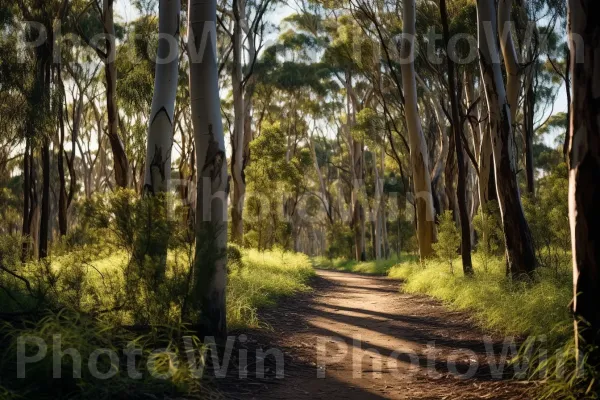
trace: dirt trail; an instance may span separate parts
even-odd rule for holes
[[[245,394],[237,393],[236,398],[275,399],[510,399],[525,399],[529,397],[525,392],[529,388],[522,383],[497,379],[490,372],[484,339],[485,333],[474,327],[465,314],[450,311],[437,302],[427,297],[403,294],[398,291],[399,282],[384,278],[325,271],[319,271],[313,282],[314,293],[286,300],[279,306],[262,314],[262,318],[271,324],[273,331],[266,337],[259,333],[249,335],[251,342],[255,341],[263,346],[282,348],[286,356],[284,378],[255,382],[239,383]],[[496,336],[488,347],[494,347],[496,356],[502,352],[502,340]],[[471,374],[468,379],[460,375],[468,372],[470,367],[477,372]]]

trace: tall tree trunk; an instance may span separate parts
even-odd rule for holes
[[[152,275],[148,277],[154,290],[158,290],[158,285],[163,281],[166,269],[169,235],[168,229],[164,227],[168,214],[168,201],[166,197],[170,189],[171,171],[171,163],[175,118],[175,104],[178,84],[179,60],[180,0],[161,0],[159,4],[159,36],[166,38],[158,42],[157,60],[155,70],[154,92],[147,136],[147,147],[143,191],[144,196],[156,196],[152,201],[148,201],[146,211],[149,215],[145,219],[147,223],[147,240],[137,246],[138,259],[143,260],[147,256],[153,260],[155,269]],[[153,225],[158,219],[158,226]]]
[[[480,109],[481,99],[476,99],[474,89],[474,80],[465,70],[463,75],[466,100],[466,104],[470,111],[468,113],[467,118],[472,137],[473,155],[478,162],[478,166],[480,169],[479,163],[481,148],[482,134],[480,118],[478,111]],[[477,214],[481,204],[479,175],[477,175],[477,171],[473,171],[474,175],[473,177],[474,181],[472,194],[472,206],[470,212],[471,222]]]
[[[571,122],[571,112],[572,108],[571,106],[572,102],[571,95],[571,69],[570,71],[571,56],[569,51],[567,48],[566,60],[565,83],[565,89],[567,100],[567,121]],[[565,136],[565,140],[563,146],[563,154],[566,160],[567,159],[570,145],[570,141],[571,133],[570,131],[571,127],[568,123],[567,130]]]
[[[383,207],[382,196],[383,198],[383,191],[382,184],[379,172],[378,159],[379,157],[375,151],[373,154],[373,162],[375,182],[375,202],[374,200],[375,210],[374,220],[375,228],[375,242],[374,240],[375,257],[378,261],[382,258],[383,252],[383,243],[382,239],[383,233],[383,226],[382,228],[383,221],[382,217]]]
[[[430,256],[433,251],[432,245],[436,240],[436,230],[434,220],[434,210],[429,163],[428,150],[422,130],[418,112],[416,82],[414,66],[414,39],[416,32],[416,19],[415,0],[404,0],[403,5],[403,32],[407,35],[402,38],[400,50],[400,56],[403,61],[401,65],[403,86],[405,99],[405,111],[409,137],[410,154],[413,177],[416,208],[417,230],[420,256],[422,260]]]
[[[455,66],[452,60],[454,55],[447,54],[447,60],[449,91],[455,145],[458,167],[458,174],[457,193],[461,231],[461,254],[464,274],[467,276],[474,274],[471,257],[471,233],[469,213],[467,208],[466,189],[466,166],[463,147],[462,134],[463,125],[460,120],[459,111],[459,103],[457,97]],[[450,38],[446,5],[446,0],[440,0],[440,9],[443,31],[445,45],[447,49]],[[465,142],[464,146],[469,146]]]
[[[30,229],[31,201],[32,184],[31,175],[32,163],[31,161],[32,157],[31,155],[33,151],[31,147],[31,140],[28,134],[25,140],[25,148],[23,166],[23,214],[22,233],[23,239],[21,260],[25,262],[30,252],[29,243],[31,231]],[[31,121],[27,124],[31,126]]]
[[[495,172],[493,156],[493,149],[491,137],[491,133],[487,110],[487,101],[483,102],[486,99],[482,99],[480,111],[479,119],[483,125],[481,129],[481,145],[478,159],[479,173],[479,198],[482,209],[486,210],[487,203],[491,200],[497,200],[495,181]],[[485,91],[483,85],[483,77],[482,75],[481,88],[481,97],[485,97]]]
[[[244,171],[244,141],[245,131],[244,127],[245,118],[244,86],[242,44],[243,38],[243,33],[242,24],[245,23],[245,0],[233,0],[234,27],[232,38],[233,54],[232,75],[233,97],[234,114],[233,133],[231,140],[232,154],[232,179],[233,183],[232,210],[232,240],[239,245],[243,244],[244,227],[243,224],[243,210],[246,187]]]
[[[527,188],[527,192],[533,196],[535,193],[535,170],[533,154],[534,119],[535,105],[535,92],[533,88],[533,83],[529,81],[525,97],[524,103],[525,114],[524,112],[525,125],[524,129],[525,137],[525,156]]]
[[[181,7],[180,0],[160,0],[159,7],[159,35],[168,39],[159,41],[155,71],[154,92],[149,122],[145,168],[144,189],[145,194],[156,194],[169,192],[171,173],[171,161],[175,118],[174,114],[179,72],[179,49],[180,11]]]
[[[63,97],[64,93],[63,93],[59,102],[59,107],[58,111],[59,115],[59,147],[57,157],[57,162],[59,177],[59,200],[58,213],[59,231],[61,236],[65,236],[67,234],[68,226],[67,216],[68,206],[68,197],[66,187],[66,183],[64,161],[64,156],[65,130],[64,121],[65,105]],[[57,71],[59,81],[61,80],[60,73],[60,66]]]
[[[494,0],[477,0],[478,24],[478,39],[480,62],[486,94],[494,158],[496,185],[503,226],[506,247],[507,271],[515,279],[532,273],[536,266],[536,261],[531,233],[522,208],[519,189],[516,177],[516,165],[513,149],[515,145],[514,133],[512,127],[510,110],[504,86],[500,64],[500,59],[496,42],[497,32]]]
[[[45,259],[48,255],[48,244],[50,212],[50,147],[49,138],[45,137],[42,140],[42,174],[43,178],[42,185],[42,198],[39,235],[38,254],[39,259]]]
[[[364,173],[363,154],[364,150],[364,146],[362,142],[352,139],[353,147],[353,170],[355,178],[354,180],[352,193],[353,215],[352,223],[354,231],[355,241],[355,255],[357,261],[366,261],[366,255],[365,212],[361,197],[364,187],[364,181],[363,177]]]
[[[42,161],[42,199],[39,229],[38,256],[40,260],[48,257],[48,248],[50,221],[50,169],[51,165],[50,160],[50,139],[47,131],[41,131],[42,141],[41,155]],[[42,79],[42,88],[41,103],[42,111],[44,116],[50,112],[51,66],[50,62],[51,58],[49,54],[45,54],[41,59]]]
[[[589,361],[596,369],[600,360],[597,348],[600,343],[600,258],[600,209],[598,205],[600,201],[600,110],[598,106],[600,77],[600,44],[597,39],[600,35],[600,23],[598,16],[600,5],[596,0],[569,0],[569,34],[571,41],[571,70],[573,82],[573,93],[570,126],[570,176],[569,205],[572,237],[574,294],[573,309],[576,317],[575,324],[575,335],[578,350],[587,344],[596,348]]]
[[[117,78],[116,59],[116,44],[114,20],[113,6],[114,0],[103,0],[103,27],[106,38],[106,57],[104,61],[105,65],[106,91],[106,95],[108,122],[108,136],[113,155],[115,180],[117,186],[124,188],[129,187],[129,165],[123,142],[118,132],[118,111],[116,91]]]
[[[227,238],[227,212],[228,182],[227,163],[220,107],[216,47],[216,0],[189,0],[188,43],[190,53],[197,54],[190,61],[190,86],[191,106],[197,156],[198,193],[197,198],[195,263],[192,296],[196,310],[200,313],[201,334],[213,336],[224,342],[227,333],[225,296],[227,276],[227,260],[226,256]]]
[[[457,222],[459,214],[457,196],[457,191],[455,188],[455,178],[457,174],[456,154],[454,150],[456,147],[454,134],[449,135],[449,145],[453,150],[453,151],[449,153],[446,161],[444,177],[445,181],[445,193],[448,200],[448,207],[447,209],[451,211]]]

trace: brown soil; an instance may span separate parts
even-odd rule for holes
[[[509,367],[505,368],[505,377],[492,376],[488,363],[495,360],[485,351],[484,336],[492,336],[495,354],[498,360],[502,350],[504,338],[491,335],[475,327],[466,314],[451,311],[428,297],[399,293],[399,282],[384,278],[325,271],[320,271],[312,283],[314,292],[285,300],[276,307],[262,312],[260,317],[272,327],[271,331],[246,332],[248,339],[242,346],[248,349],[252,361],[255,349],[281,349],[285,355],[284,377],[278,380],[275,375],[276,365],[273,357],[265,357],[266,375],[259,379],[250,371],[250,378],[238,379],[238,372],[232,372],[219,385],[228,397],[243,399],[502,399],[530,399],[531,385],[510,379]],[[476,373],[467,378],[461,375],[468,371],[471,366]],[[447,361],[456,360],[454,369]],[[234,356],[232,363],[236,364],[240,361]],[[253,371],[253,361],[247,369]]]

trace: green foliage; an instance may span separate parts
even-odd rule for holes
[[[526,197],[523,202],[526,216],[530,226],[536,247],[536,254],[541,266],[551,269],[557,274],[570,274],[571,253],[570,228],[568,206],[568,168],[565,163],[561,163],[552,169],[550,173],[542,178],[538,182],[536,198]]]
[[[327,237],[327,256],[330,258],[341,258],[350,259],[353,257],[354,233],[349,225],[339,221],[337,221],[328,226]]]
[[[246,233],[244,239],[244,246],[262,249],[270,249],[277,245],[290,249],[292,245],[291,225],[287,220],[291,215],[294,204],[305,191],[305,175],[311,164],[310,154],[307,149],[298,150],[288,161],[286,158],[287,146],[283,122],[277,122],[273,124],[265,122],[262,128],[262,133],[251,145],[251,153],[254,161],[246,168],[246,174],[248,181],[246,204],[244,215]],[[285,198],[287,202],[285,216],[281,211],[281,201]]]
[[[433,245],[435,251],[438,258],[447,264],[450,268],[451,273],[454,274],[454,261],[457,256],[457,251],[460,246],[460,242],[461,238],[452,215],[452,212],[447,210],[441,216],[438,231],[438,242]]]

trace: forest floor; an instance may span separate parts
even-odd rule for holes
[[[283,300],[278,306],[262,311],[260,317],[273,328],[243,333],[249,338],[243,348],[248,349],[250,378],[239,379],[239,372],[230,372],[228,378],[217,384],[227,397],[241,399],[512,399],[526,399],[531,397],[532,385],[511,379],[510,366],[505,366],[503,374],[492,373],[500,363],[501,353],[507,350],[506,339],[481,330],[471,322],[468,314],[449,310],[440,303],[426,296],[400,293],[399,282],[386,278],[320,270],[311,283],[313,291]],[[273,357],[266,356],[266,375],[261,377],[252,372],[256,349],[281,349],[285,359],[282,379],[275,378],[276,364]],[[484,337],[491,337],[491,342],[486,347]]]

